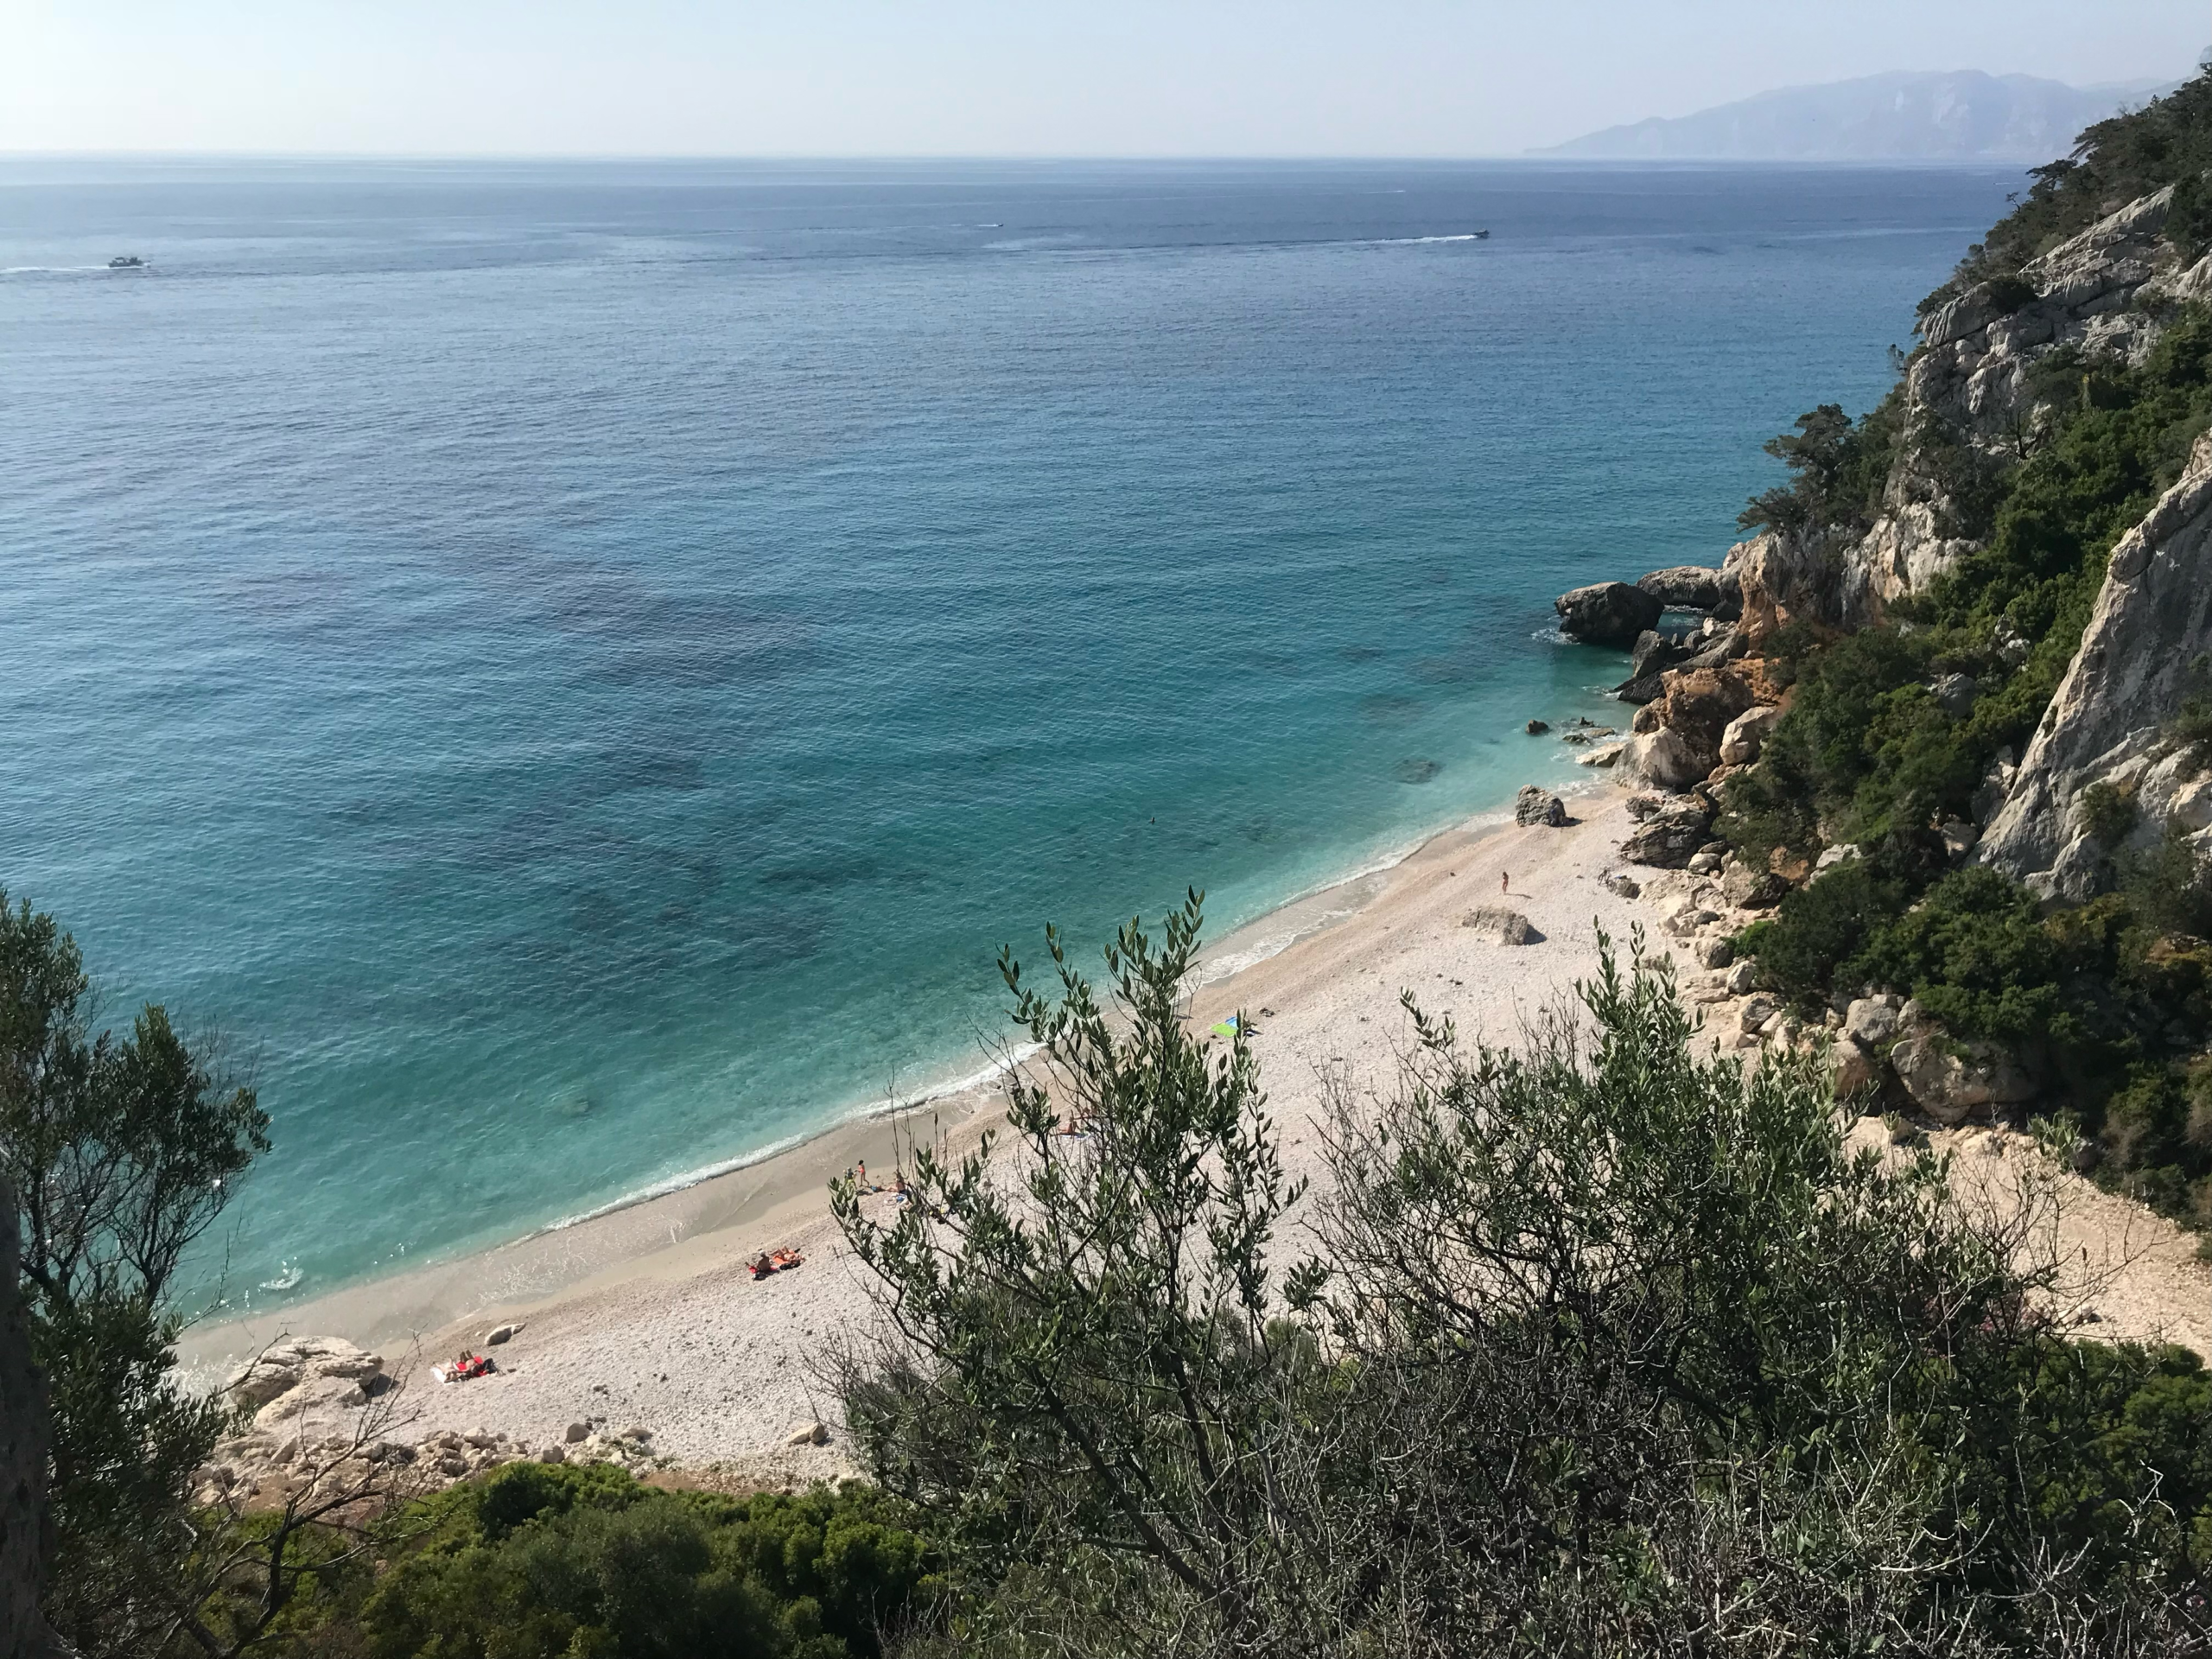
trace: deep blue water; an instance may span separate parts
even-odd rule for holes
[[[1545,778],[1577,775],[1526,719],[1622,711],[1595,701],[1618,660],[1545,637],[1563,586],[1721,554],[1744,498],[1775,475],[1758,444],[1815,401],[1873,402],[1914,308],[2021,181],[2004,171],[1656,170],[1535,165],[1027,166],[124,164],[0,162],[0,878],[75,931],[118,1014],[154,996],[251,1060],[277,1141],[226,1226],[229,1293],[262,1301],[537,1225],[765,1145],[973,1065],[1001,1006],[991,957],[1055,918],[1083,943],[1201,884],[1217,931]]]

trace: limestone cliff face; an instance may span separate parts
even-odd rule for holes
[[[1977,851],[1980,860],[2017,877],[2050,899],[2078,900],[2090,897],[2109,880],[2112,848],[2100,845],[2082,820],[2081,797],[2092,785],[2105,783],[2135,802],[2135,823],[2124,845],[2148,845],[2177,820],[2207,853],[2212,847],[2212,779],[2196,758],[2169,735],[2170,724],[2204,671],[2196,664],[2212,647],[2212,435],[2199,439],[2184,475],[2116,548],[2083,640]]]
[[[39,1611],[44,1491],[47,1474],[46,1402],[43,1380],[33,1364],[19,1291],[19,1231],[14,1197],[4,1180],[0,1180],[0,1656],[43,1656],[56,1649]]]
[[[1967,442],[1993,456],[2016,456],[2032,442],[2039,421],[2032,371],[2040,360],[2063,347],[2139,365],[2164,330],[2158,301],[2212,297],[2212,257],[2188,267],[2163,234],[2174,193],[2169,188],[2132,202],[2023,268],[2018,284],[1980,283],[1932,313],[1923,324],[1923,348],[1906,376],[1906,401],[1911,418],[1934,417]],[[1845,562],[1841,619],[1853,626],[1879,619],[1886,605],[1925,587],[1979,544],[1955,533],[1955,516],[1941,485],[1909,444],[1887,480],[1881,518]]]
[[[2009,461],[2032,448],[2042,420],[2033,368],[2052,353],[2069,346],[2088,356],[2140,364],[2163,332],[2161,301],[2212,300],[2212,256],[2189,266],[2163,236],[2173,193],[2170,189],[2133,201],[2025,266],[2014,283],[1979,283],[1930,314],[1922,325],[1923,346],[1904,385],[1908,435],[1931,424],[1986,454]],[[1959,533],[1959,514],[1936,467],[1909,435],[1886,481],[1878,518],[1864,536],[1845,543],[1830,533],[1808,538],[1764,536],[1733,550],[1729,567],[1742,573],[1746,618],[1764,613],[1848,630],[1878,621],[1896,601],[1923,590],[1980,543]]]

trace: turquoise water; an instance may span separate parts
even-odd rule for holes
[[[576,1214],[975,1065],[1002,1005],[991,957],[1053,918],[1084,942],[1200,884],[1217,931],[1572,766],[1522,722],[1592,712],[1619,659],[1553,639],[1548,600],[1565,585],[1720,554],[1744,498],[1773,475],[1758,445],[1814,401],[1875,399],[1914,308],[2021,181],[2002,171],[1589,169],[1560,166],[283,166],[0,162],[0,884],[64,918],[123,1011],[148,995],[231,1037],[258,1080],[276,1139],[207,1258],[232,1301],[276,1300]]]

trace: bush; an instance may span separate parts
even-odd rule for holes
[[[2014,211],[1971,251],[1955,277],[1923,309],[1980,281],[2012,278],[2034,257],[2078,233],[2115,208],[2170,185],[2178,186],[2166,233],[2185,250],[2199,250],[2212,235],[2212,205],[2208,205],[2200,179],[2212,166],[2212,75],[2202,75],[2143,109],[2094,124],[2083,132],[2070,156],[2031,171],[2037,181]]]
[[[1116,1020],[1065,962],[1058,1001],[1021,999],[1021,1024],[1046,1047],[1050,1079],[1020,1085],[1015,1179],[987,1182],[982,1160],[924,1165],[923,1202],[883,1233],[839,1192],[845,1232],[878,1278],[887,1346],[853,1355],[844,1392],[862,1452],[880,1478],[957,1532],[961,1599],[912,1655],[1872,1653],[1964,1656],[2043,1651],[2062,1629],[2080,1653],[2161,1654],[2203,1638],[2192,1552],[2212,1541],[2212,1383],[2190,1353],[2069,1344],[2037,1308],[2055,1266],[2047,1191],[2031,1172],[2022,1216],[2006,1223],[1955,1206],[1931,1152],[1852,1153],[1813,1056],[1745,1069],[1699,1047],[1667,970],[1602,957],[1580,1010],[1538,1025],[1522,1051],[1462,1050],[1450,1027],[1411,1012],[1418,1047],[1397,1094],[1376,1106],[1343,1102],[1329,1135],[1332,1185],[1311,1261],[1279,1263],[1265,1247],[1284,1205],[1253,1058],[1241,1045],[1206,1063],[1171,994],[1196,951],[1196,908],[1171,924],[1164,955],[1132,928],[1112,957],[1125,1018]],[[1054,1142],[1051,1090],[1090,1113],[1090,1140]]]
[[[2139,819],[2138,807],[2133,797],[2108,783],[2099,782],[2082,791],[2075,807],[2082,829],[2107,850],[2116,849],[2133,830]]]
[[[1764,977],[1800,1008],[1811,1008],[1827,1001],[1840,965],[1859,957],[1873,931],[1904,907],[1903,885],[1880,873],[1871,861],[1860,861],[1839,866],[1784,897],[1772,919],[1747,929],[1740,939],[1741,949],[1756,958]]]
[[[930,1552],[902,1507],[865,1488],[745,1498],[654,1491],[611,1465],[517,1463],[479,1481],[410,1503],[378,1522],[380,1571],[362,1566],[294,1611],[265,1647],[281,1654],[353,1653],[391,1659],[566,1659],[588,1655],[615,1659],[874,1659],[884,1631],[896,1629],[936,1593]],[[219,1599],[210,1623],[223,1628]]]
[[[2069,963],[2044,923],[2035,895],[1996,871],[1974,867],[1944,877],[1913,908],[1868,931],[1864,947],[1842,965],[1841,976],[1847,983],[1871,982],[1906,990],[1955,1035],[1990,1039],[2017,1045],[2076,1039],[2082,1034],[2065,1004],[2061,984]]]
[[[1766,453],[1783,461],[1793,475],[1791,482],[1753,498],[1738,520],[1745,530],[1770,528],[1787,535],[1832,527],[1863,529],[1873,520],[1891,462],[1903,416],[1901,396],[1896,392],[1855,425],[1839,404],[1825,404],[1797,418],[1795,433],[1780,435],[1764,445]]]

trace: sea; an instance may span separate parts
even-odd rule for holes
[[[1550,602],[1566,587],[1724,555],[1746,497],[1782,476],[1761,444],[1815,403],[1872,405],[1927,293],[2024,183],[2018,171],[1479,163],[423,162],[0,158],[0,885],[74,933],[114,1026],[157,1001],[259,1091],[274,1141],[197,1253],[198,1306],[264,1308],[563,1222],[688,1180],[975,1071],[1010,1037],[999,947],[1039,965],[1047,922],[1088,964],[1116,925],[1203,891],[1214,937],[1510,800],[1518,785],[1590,779],[1531,719],[1624,725],[1621,655],[1561,642]]]

